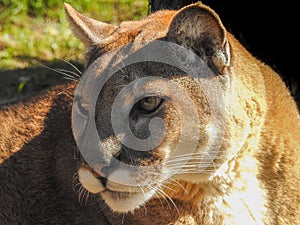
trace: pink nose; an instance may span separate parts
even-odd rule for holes
[[[111,165],[108,165],[99,164],[95,165],[93,169],[95,173],[96,173],[100,176],[102,177],[106,177],[115,170],[115,167]]]

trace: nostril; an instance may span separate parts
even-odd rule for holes
[[[114,171],[112,170],[114,170],[112,166],[106,166],[102,168],[101,171],[103,174],[107,176],[108,175]]]
[[[109,165],[110,166],[105,166],[97,164],[93,169],[98,175],[102,177],[106,177],[111,173],[113,172],[114,168],[113,166]]]

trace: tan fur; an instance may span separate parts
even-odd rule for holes
[[[49,111],[53,106],[53,102],[56,97],[61,94],[65,94],[65,91],[61,90],[58,94],[56,90],[47,90],[45,95],[40,94],[35,98],[31,100],[25,105],[21,103],[11,106],[5,106],[1,108],[0,113],[2,131],[0,134],[0,150],[1,148],[0,163],[1,163],[12,155],[16,153],[21,150],[24,145],[33,139],[37,136],[41,134],[44,128],[43,123]],[[69,86],[72,87],[73,85]]]
[[[181,137],[181,118],[172,102],[164,102],[163,119],[167,128],[166,136],[158,147],[144,155],[127,150],[127,155],[120,153],[120,161],[138,165],[137,171],[131,173],[138,181],[140,173],[147,181],[158,181],[151,184],[151,188],[122,184],[122,179],[127,179],[121,166],[115,166],[103,184],[97,179],[105,174],[99,171],[110,166],[103,164],[91,168],[84,164],[78,165],[79,180],[84,188],[94,194],[95,199],[89,199],[86,207],[78,211],[74,209],[67,211],[78,215],[94,224],[106,225],[113,224],[210,225],[221,225],[256,224],[267,225],[300,224],[300,159],[300,116],[295,102],[281,78],[270,67],[254,57],[226,30],[217,14],[207,6],[197,2],[178,11],[159,11],[139,21],[127,21],[115,26],[92,20],[82,15],[66,3],[66,11],[74,32],[87,46],[87,66],[91,65],[99,56],[108,54],[103,63],[108,63],[113,56],[111,51],[132,42],[131,51],[135,53],[154,40],[168,41],[193,50],[209,67],[215,75],[206,79],[192,77],[169,68],[163,70],[158,64],[132,66],[132,75],[138,78],[144,73],[157,76],[163,76],[169,73],[168,79],[178,85],[178,97],[181,89],[188,94],[196,109],[199,120],[199,124],[193,124],[192,132],[200,134],[195,151],[185,163],[195,169],[186,173],[179,171],[167,180],[162,180],[164,172],[171,170],[172,163],[183,158],[186,149],[182,148],[182,153],[173,152]],[[22,103],[0,111],[0,119],[8,118],[4,124],[4,134],[0,134],[0,145],[2,164],[16,153],[21,151],[27,143],[40,137],[45,141],[50,141],[54,131],[49,129],[45,121],[52,117],[59,120],[54,124],[60,128],[59,115],[70,115],[72,97],[69,93],[73,91],[76,83],[55,88],[27,103]],[[106,83],[97,101],[96,118],[99,133],[104,132],[105,136],[102,145],[105,154],[117,155],[121,145],[119,140],[106,129],[110,124],[102,119],[106,117],[116,93],[125,84],[123,78],[127,76],[120,74]],[[202,171],[195,168],[203,162],[196,156],[218,150],[211,164]],[[61,93],[66,96],[64,109],[51,113],[55,100]],[[61,143],[53,151],[57,157],[57,149],[73,148],[74,142],[68,135],[61,138],[68,139],[67,145],[59,139]],[[70,163],[68,157],[62,157],[58,174],[64,174],[65,162]],[[73,224],[82,224],[84,220],[64,216]],[[213,119],[224,120],[221,127],[215,127]],[[224,110],[223,114],[212,116],[216,107]],[[60,181],[66,180],[69,186],[71,178],[67,173]],[[110,176],[120,178],[120,183],[109,180]],[[164,83],[157,81],[151,85],[163,87]],[[142,168],[146,165],[153,165],[152,171]],[[220,141],[220,146],[215,150],[213,143]],[[126,59],[127,55],[119,55],[120,60]],[[186,113],[191,113],[195,108],[188,108]],[[18,126],[14,130],[13,119]],[[219,100],[224,97],[224,106]],[[185,143],[185,148],[189,148],[189,143]],[[63,212],[63,208],[58,208],[58,212]],[[3,208],[0,202],[0,215]],[[34,147],[40,151],[39,144]],[[144,88],[150,88],[151,84]]]
[[[228,100],[225,137],[219,155],[220,160],[215,160],[216,164],[223,164],[212,176],[208,177],[204,174],[199,173],[198,177],[202,176],[203,182],[193,181],[197,175],[187,174],[173,177],[178,181],[168,183],[164,191],[170,198],[177,199],[195,209],[199,213],[191,217],[198,224],[296,224],[299,219],[299,171],[300,125],[299,114],[295,103],[286,87],[279,76],[273,71],[246,51],[231,34],[226,31],[216,13],[207,6],[200,4],[186,7],[179,12],[171,11],[161,11],[140,21],[122,23],[118,29],[112,35],[105,39],[100,44],[107,51],[113,49],[116,39],[119,46],[134,40],[138,49],[143,44],[160,37],[168,36],[172,40],[178,41],[183,35],[183,46],[192,45],[192,36],[200,36],[208,31],[215,40],[216,51],[211,60],[203,57],[208,63],[212,63],[220,73],[229,79],[227,94]],[[178,133],[175,121],[180,120],[170,106],[169,111],[165,116],[169,134],[161,147],[170,146],[177,140]],[[185,77],[174,80],[186,89],[197,103],[199,99],[206,100],[198,94],[202,91],[197,89],[197,85],[193,85],[194,81]],[[206,123],[209,113],[209,109],[199,113],[202,123]],[[207,145],[209,139],[203,139],[198,148]],[[199,127],[203,138],[208,135],[203,128]],[[201,7],[199,15],[195,14],[195,7]],[[181,222],[177,224],[193,224],[194,222]],[[238,147],[234,143],[242,141],[242,145]],[[188,26],[195,26],[194,30]],[[186,36],[191,38],[189,40],[184,38]],[[221,78],[220,82],[226,84]],[[197,26],[197,21],[202,23]],[[160,193],[156,197],[161,198]]]

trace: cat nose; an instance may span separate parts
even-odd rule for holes
[[[93,168],[96,173],[100,176],[102,177],[106,177],[111,173],[113,172],[114,168],[110,165],[104,165],[96,164],[98,165],[94,166],[94,168]]]
[[[105,173],[102,171],[104,167],[105,169],[106,166],[98,164],[96,166],[95,165],[93,169],[99,176],[104,177],[105,177]]]

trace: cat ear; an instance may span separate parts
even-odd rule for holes
[[[102,40],[111,34],[116,28],[116,26],[95,20],[87,17],[83,15],[78,12],[70,5],[66,3],[64,3],[66,12],[69,22],[73,29],[73,31],[78,38],[84,43],[87,48],[90,48],[92,45],[97,44]]]
[[[171,22],[167,36],[167,39],[170,41],[191,49],[203,60],[204,60],[213,71],[218,74],[222,74],[225,68],[230,65],[230,47],[226,35],[226,31],[218,15],[210,8],[200,3],[196,3],[182,8],[174,17]]]

